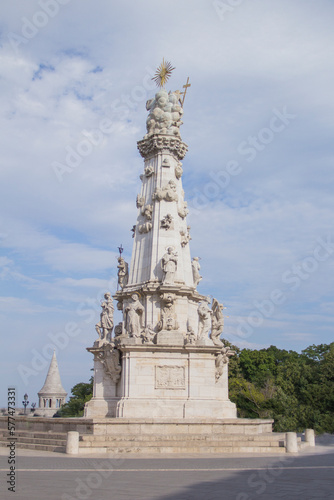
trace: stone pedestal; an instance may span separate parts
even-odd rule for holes
[[[165,417],[180,418],[236,418],[236,405],[228,400],[227,365],[226,363],[221,374],[217,380],[216,359],[217,353],[221,350],[213,346],[177,345],[168,345],[165,339],[165,344],[155,345],[133,345],[123,344],[117,347],[122,353],[121,361],[122,369],[121,377],[117,383],[113,383],[103,372],[102,364],[98,359],[94,362],[101,365],[95,367],[96,378],[94,398],[86,406],[86,417],[103,416],[129,418],[161,418]]]

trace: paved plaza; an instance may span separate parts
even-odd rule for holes
[[[334,499],[334,446],[319,445],[314,448],[309,448],[296,455],[272,456],[227,455],[194,457],[164,456],[140,458],[107,457],[103,455],[96,455],[83,458],[54,453],[18,450],[17,458],[16,493],[7,491],[6,478],[8,472],[7,451],[4,447],[0,449],[1,488],[0,499],[33,500],[68,500],[72,499],[117,500],[250,500],[296,499],[309,500]]]

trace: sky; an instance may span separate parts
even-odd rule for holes
[[[189,76],[191,85],[186,96],[181,136],[190,148],[183,162],[183,186],[190,211],[191,255],[200,257],[202,279],[197,291],[215,297],[227,307],[223,337],[242,348],[259,349],[273,346],[298,352],[310,345],[333,342],[333,280],[334,260],[333,199],[334,34],[333,27],[334,3],[329,0],[223,0],[116,1],[112,0],[31,0],[27,2],[12,0],[3,6],[0,23],[1,93],[1,125],[0,309],[1,331],[0,378],[0,406],[6,406],[7,386],[16,386],[19,404],[26,391],[30,402],[38,402],[37,393],[43,385],[52,354],[55,348],[63,384],[68,393],[76,383],[90,380],[93,358],[85,349],[94,343],[102,293],[116,291],[117,249],[122,243],[126,260],[130,262],[132,247],[131,229],[137,218],[136,200],[143,164],[135,144],[145,136],[146,101],[154,96],[156,90],[151,78],[164,57],[176,67],[166,89],[181,90]]]

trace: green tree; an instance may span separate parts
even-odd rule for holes
[[[63,417],[79,417],[83,416],[85,403],[89,401],[92,397],[93,393],[93,377],[91,377],[89,383],[79,383],[74,386],[71,390],[72,395],[70,398],[69,402],[62,406],[60,410],[57,412],[58,416]]]
[[[275,419],[274,431],[301,431],[307,428],[314,428],[317,433],[329,432],[334,433],[334,343],[309,346],[300,353],[276,348],[272,346],[266,349],[257,350],[233,348],[237,353],[230,359],[229,376],[230,399],[237,404],[238,416],[250,418],[260,418],[271,417]]]

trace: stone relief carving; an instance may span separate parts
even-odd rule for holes
[[[183,170],[181,164],[178,164],[175,168],[175,175],[177,179],[180,179],[183,173]]]
[[[185,200],[182,205],[179,207],[178,208],[178,215],[183,219],[188,215],[189,211],[187,208],[187,203]]]
[[[175,137],[171,136],[149,136],[148,139],[146,135],[146,138],[138,142],[137,145],[141,156],[145,158],[153,154],[158,153],[162,151],[171,153],[179,159],[183,159],[188,149],[186,144],[182,142],[180,138]]]
[[[146,223],[139,225],[138,226],[138,231],[140,234],[147,233],[152,229],[152,223],[150,222],[146,222]]]
[[[162,163],[162,167],[169,168],[170,168],[170,163],[168,158],[164,158],[163,162]]]
[[[212,312],[209,306],[211,299],[208,295],[204,301],[199,304],[198,310],[199,320],[198,339],[203,339],[207,338],[211,327],[211,316]]]
[[[180,231],[181,239],[181,246],[184,247],[187,245],[192,238],[190,236],[190,232],[189,232],[191,228],[190,226],[187,226],[187,230],[182,230]]]
[[[136,229],[136,225],[133,225],[132,229],[131,230],[132,234],[132,238],[136,237],[135,236]]]
[[[153,205],[144,205],[141,210],[141,214],[146,217],[147,220],[151,220],[152,218],[153,209]]]
[[[138,194],[136,200],[136,204],[137,208],[143,207],[145,204],[145,197],[140,196],[140,194]]]
[[[222,341],[220,340],[220,336],[223,331],[224,323],[223,308],[223,304],[221,304],[215,299],[213,299],[212,304],[212,328],[210,336],[215,346],[223,347],[224,345]]]
[[[192,269],[194,285],[196,287],[202,279],[202,277],[199,272],[200,270],[199,257],[194,257],[192,260]]]
[[[124,311],[125,313],[125,327],[126,331],[130,337],[140,337],[142,330],[142,318],[145,311],[144,307],[140,302],[137,294],[135,292],[131,297],[126,306]]]
[[[121,374],[120,351],[112,346],[108,345],[103,345],[98,354],[98,359],[100,360],[107,375],[109,375],[113,383],[117,383],[120,378]]]
[[[118,323],[115,327],[114,331],[115,335],[115,339],[123,334],[123,326],[121,321],[120,323]]]
[[[166,186],[162,188],[157,187],[154,192],[151,199],[159,201],[164,200],[170,202],[174,201],[178,201],[178,196],[176,190],[176,183],[172,180],[170,180]]]
[[[185,368],[182,366],[156,366],[155,379],[155,389],[185,389]]]
[[[167,230],[169,229],[173,229],[173,216],[172,218],[171,214],[167,214],[161,221],[161,228],[163,228]]]
[[[148,324],[145,328],[142,334],[143,344],[153,344],[156,333],[153,328],[151,324]]]
[[[99,339],[110,343],[114,322],[113,318],[114,310],[113,301],[110,294],[108,292],[104,294],[105,301],[101,303],[102,310],[100,314],[100,321],[95,326],[96,331],[99,335]]]
[[[161,262],[161,266],[163,271],[163,277],[162,282],[165,284],[174,284],[175,275],[177,268],[178,257],[176,252],[174,252],[174,248],[173,247],[169,247],[168,246],[167,251],[162,258]]]
[[[174,305],[175,295],[170,293],[165,293],[160,295],[161,301],[161,318],[157,326],[158,331],[165,330],[169,331],[173,330],[178,330],[179,326],[177,322]]]
[[[117,260],[118,260],[118,266],[117,264],[118,272],[118,285],[119,283],[121,289],[123,289],[123,287],[127,285],[128,281],[128,264],[121,255]]]
[[[188,325],[187,329],[187,333],[185,339],[185,343],[188,344],[195,344],[195,343],[197,339],[196,335],[192,327]]]
[[[147,101],[146,108],[149,112],[149,114],[146,122],[147,130],[147,134],[145,138],[155,134],[164,134],[176,136],[180,136],[179,128],[183,122],[181,120],[183,114],[183,110],[178,101],[178,98],[176,94],[171,92],[167,93],[168,92],[162,89],[158,92],[157,92],[154,98]]]
[[[144,174],[147,178],[153,175],[154,173],[154,167],[151,165],[147,165],[144,169]]]
[[[216,356],[215,365],[215,376],[216,382],[217,382],[223,373],[224,369],[224,367],[229,361],[229,357],[233,356],[236,353],[228,347],[223,347],[220,353]]]

